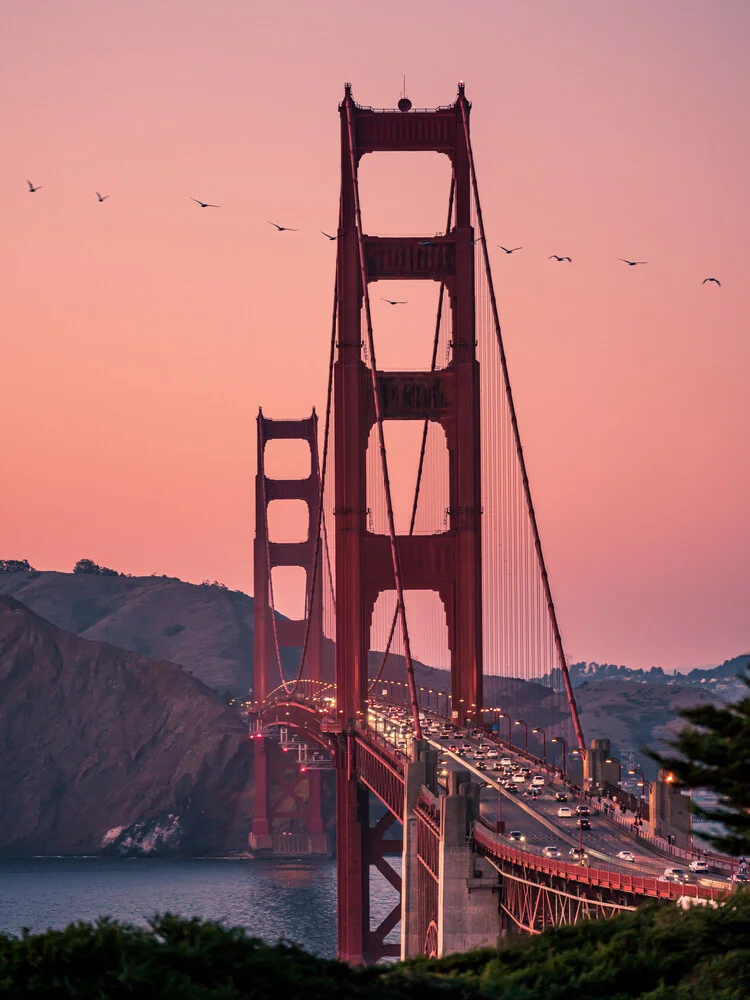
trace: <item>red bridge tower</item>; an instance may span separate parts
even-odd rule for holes
[[[336,667],[338,711],[345,735],[365,726],[371,620],[378,593],[395,588],[389,535],[374,534],[367,529],[366,451],[376,417],[371,373],[361,354],[365,285],[383,279],[425,279],[445,283],[450,303],[452,359],[447,369],[431,372],[377,372],[378,391],[384,420],[434,420],[444,429],[449,455],[449,494],[448,531],[431,535],[401,535],[397,539],[404,589],[438,591],[445,609],[450,650],[453,711],[463,723],[478,719],[482,703],[480,423],[479,374],[475,343],[474,234],[471,224],[471,182],[467,124],[470,106],[461,87],[454,106],[426,111],[377,111],[355,105],[349,85],[340,108],[342,175],[337,284],[338,318],[338,350],[335,366]],[[424,151],[448,155],[452,165],[454,192],[453,226],[443,237],[375,237],[361,233],[357,171],[361,156],[376,151]],[[373,958],[369,938],[369,834],[366,810],[355,774],[345,763],[337,770],[339,957],[352,961]]]

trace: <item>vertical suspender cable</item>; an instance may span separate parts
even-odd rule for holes
[[[338,296],[338,291],[335,287],[332,315],[332,327],[329,357],[327,394],[323,452],[321,466],[318,515],[316,530],[316,543],[311,574],[306,601],[306,624],[299,666],[295,679],[289,687],[285,680],[281,662],[270,560],[270,547],[268,535],[267,508],[264,475],[262,484],[266,545],[266,556],[268,564],[269,596],[272,618],[272,627],[276,657],[282,685],[288,695],[293,695],[301,679],[305,664],[311,630],[313,604],[315,599],[317,575],[321,554],[324,494],[329,446],[330,419],[332,404],[333,371],[334,367]],[[322,602],[322,591],[319,598]]]
[[[410,537],[414,533],[424,467],[426,448],[430,420],[426,418],[424,422],[419,459],[415,491],[409,529]],[[441,282],[440,286],[434,338],[430,369],[431,373],[436,370],[445,291],[445,283]],[[398,606],[395,610],[388,638],[379,669],[367,689],[371,690],[381,677],[389,655],[398,619]],[[446,235],[450,229],[452,218],[455,184],[455,178],[451,177]]]
[[[579,749],[585,750],[585,742],[567,666],[563,644],[552,596],[535,513],[512,393],[506,357],[503,344],[496,299],[490,266],[474,161],[469,132],[465,98],[461,95],[459,99],[464,135],[471,174],[477,217],[478,221],[493,318],[500,355],[502,372],[513,432],[515,447],[520,468],[524,494],[542,579],[542,583],[553,630],[555,643]]]
[[[410,642],[405,609],[403,581],[399,551],[397,542],[385,443],[382,408],[378,383],[366,264],[358,183],[351,96],[346,97],[346,106],[349,146],[349,155],[356,226],[361,283],[364,302],[368,351],[369,355],[371,382],[386,503],[390,545],[399,616],[401,621],[407,677],[412,709],[415,739],[422,739],[422,734]]]

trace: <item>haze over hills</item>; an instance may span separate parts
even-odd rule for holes
[[[68,573],[35,571],[30,568],[9,573],[14,564],[0,563],[0,592],[11,593],[53,624],[88,639],[110,642],[138,654],[179,664],[221,695],[246,696],[252,684],[253,631],[253,597],[214,584],[195,585],[167,577],[129,577],[109,571]],[[729,701],[745,692],[735,677],[750,660],[750,653],[729,659],[717,667],[667,675],[658,666],[646,671],[608,664],[580,663],[570,666],[586,737],[609,735],[614,743],[613,752],[639,754],[643,746],[652,745],[679,725],[675,718],[679,707],[711,698]],[[512,679],[487,682],[486,703],[514,703],[520,716],[526,703],[540,705],[549,699],[547,710],[553,726],[558,717],[551,705],[549,688]],[[446,672],[416,663],[417,685],[427,688],[447,688]],[[384,676],[403,679],[402,658],[392,656]],[[381,654],[372,653],[370,664],[371,674],[377,672]],[[331,644],[327,644],[326,669],[332,671]]]

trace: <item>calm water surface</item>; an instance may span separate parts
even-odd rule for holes
[[[322,956],[331,957],[336,953],[336,876],[334,860],[249,861],[245,860],[182,860],[74,858],[41,858],[37,859],[0,859],[0,931],[17,933],[25,926],[34,931],[63,927],[76,920],[93,920],[104,914],[126,922],[143,924],[153,914],[166,911],[185,916],[197,916],[242,926],[251,934],[273,943],[282,937]],[[378,874],[373,884],[373,918],[381,919],[397,898]]]

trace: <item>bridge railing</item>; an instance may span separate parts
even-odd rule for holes
[[[493,832],[480,823],[476,823],[473,832],[474,844],[481,852],[506,862],[571,881],[637,895],[670,900],[676,900],[684,896],[709,900],[721,900],[728,890],[687,883],[661,882],[657,878],[619,873],[545,858],[508,846]]]

